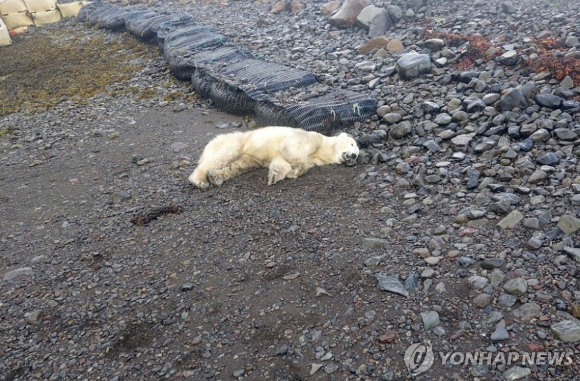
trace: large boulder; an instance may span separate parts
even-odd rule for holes
[[[369,29],[371,22],[376,15],[382,11],[386,12],[386,9],[378,7],[373,5],[369,5],[363,9],[357,17],[356,23],[360,28]]]
[[[394,23],[397,23],[403,16],[403,12],[401,8],[399,6],[395,5],[389,5],[387,8],[388,13]]]
[[[335,11],[340,8],[341,4],[340,0],[334,0],[323,5],[320,10],[322,15],[329,15],[333,13]]]
[[[501,111],[511,111],[515,108],[524,109],[528,106],[528,102],[522,92],[518,89],[513,88],[509,90],[501,97],[499,107]]]
[[[360,13],[368,4],[368,0],[346,0],[336,14],[333,15],[330,19],[330,24],[340,28],[347,28],[355,26],[357,18]]]
[[[388,30],[392,25],[392,21],[388,14],[388,13],[385,9],[381,9],[381,11],[376,14],[372,20],[369,26],[369,30],[368,37],[373,38],[385,35]]]
[[[431,69],[431,61],[430,56],[426,54],[409,53],[404,55],[397,61],[396,66],[396,70],[400,77],[404,79],[411,79],[419,77],[422,74],[429,72]]]

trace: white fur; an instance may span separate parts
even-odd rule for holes
[[[226,180],[238,175],[260,167],[269,168],[268,184],[271,185],[285,178],[296,178],[304,174],[312,167],[330,164],[353,163],[359,155],[359,149],[354,139],[343,133],[335,137],[328,137],[318,133],[295,128],[274,126],[262,128],[247,132],[236,132],[217,136],[206,146],[199,160],[197,167],[189,177],[191,183],[200,188],[205,188],[212,184],[219,186]]]

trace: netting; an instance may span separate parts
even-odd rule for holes
[[[157,37],[159,48],[174,75],[181,80],[191,80],[198,95],[205,98],[210,98],[217,107],[233,114],[254,115],[259,124],[292,126],[329,135],[342,128],[351,128],[355,122],[364,121],[376,114],[377,102],[363,93],[315,86],[320,80],[312,73],[253,58],[249,50],[233,46],[226,46],[226,38],[207,26],[197,24],[189,14],[171,15],[161,14],[148,10],[127,9],[106,3],[95,2],[82,8],[78,18],[88,23],[112,30],[126,29],[131,33],[142,39],[148,40]]]
[[[127,20],[126,25],[126,29],[135,36],[143,40],[150,40],[156,37],[161,24],[182,21],[190,21],[194,18],[187,14],[178,15],[172,14],[156,14],[149,16],[145,14],[133,19]]]
[[[186,13],[184,13],[176,19],[164,22],[160,24],[157,33],[157,37],[158,43],[161,53],[163,52],[163,48],[166,37],[178,29],[185,29],[189,26],[194,26],[195,22],[194,17]],[[205,27],[208,29],[210,27]]]
[[[90,14],[104,5],[104,4],[99,1],[95,1],[87,4],[82,7],[79,11],[78,16],[77,16],[79,20],[83,22],[87,22]]]
[[[282,125],[296,127],[329,135],[339,129],[351,128],[356,121],[364,121],[376,113],[377,104],[375,100],[361,93],[345,90],[335,89],[324,95],[304,100],[295,100],[272,97],[259,101],[255,109],[255,120],[262,125]]]
[[[185,28],[178,29],[173,33],[168,34],[164,39],[163,48],[163,55],[172,72],[178,79],[190,81],[195,68],[194,55],[207,49],[215,49],[223,46],[225,41],[225,37],[215,33],[210,28],[203,26],[193,26]]]
[[[188,81],[192,79],[196,67],[214,63],[233,62],[246,58],[250,56],[250,52],[244,49],[236,47],[223,47],[213,50],[207,50],[196,53],[188,52],[178,55],[173,56],[169,63],[170,69],[175,76],[181,80]]]
[[[311,73],[306,71],[291,68],[278,64],[256,59],[246,59],[248,60],[238,61],[207,74],[219,81],[227,80],[234,84],[255,100],[262,100],[266,95],[293,88],[304,88],[319,82],[317,77]]]
[[[89,25],[96,25],[100,28],[102,28],[114,31],[123,30],[125,27],[125,17],[128,13],[127,9],[114,5],[107,6],[101,7],[96,10],[88,15],[87,21]]]
[[[256,102],[263,99],[269,95],[292,88],[304,88],[319,82],[318,79],[311,73],[256,59],[249,58],[218,65],[203,65],[193,74],[192,81],[195,89],[200,95],[211,98],[216,106],[232,114],[248,115],[253,113],[256,106]]]

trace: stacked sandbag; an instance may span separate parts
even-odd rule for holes
[[[57,7],[59,10],[63,18],[76,17],[77,17],[82,7],[86,5],[87,3],[88,2],[76,1],[75,2],[65,3],[57,3]]]
[[[362,93],[339,89],[333,89],[327,93],[304,100],[283,97],[269,96],[257,103],[255,111],[257,122],[263,125],[280,125],[296,127],[325,134],[330,134],[338,129],[351,128],[357,121],[361,123],[376,113],[377,105],[375,100]]]
[[[317,77],[309,72],[286,67],[281,65],[257,59],[247,59],[220,65],[207,65],[197,68],[192,78],[194,88],[202,94],[207,94],[218,107],[233,114],[246,115],[253,114],[258,101],[265,99],[269,95],[273,95],[278,92],[294,88],[304,88],[319,82]]]
[[[31,15],[33,20],[36,27],[40,27],[48,24],[60,21],[63,18],[60,12],[57,8],[57,4],[56,0],[23,0],[27,7],[28,11]]]
[[[10,45],[12,42],[9,34],[8,29],[0,17],[0,47]]]
[[[23,0],[8,0],[4,1],[0,1],[0,14],[8,30],[12,30],[35,25],[34,22],[28,12],[28,9],[26,5]]]

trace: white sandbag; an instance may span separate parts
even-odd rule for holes
[[[27,12],[28,10],[23,0],[0,0],[0,14],[3,15],[9,15],[22,12]]]
[[[52,10],[54,11],[40,12],[34,13],[32,14],[35,26],[38,27],[57,22],[61,20],[62,16],[59,10]]]
[[[27,7],[29,12],[32,13],[37,13],[50,11],[54,11],[56,8],[56,1],[58,0],[23,0]]]
[[[3,20],[9,31],[20,28],[28,26],[32,26],[35,24],[29,14],[25,12],[20,12],[22,13],[17,13],[9,15],[2,16]]]
[[[78,1],[78,2],[67,3],[61,4],[57,4],[57,6],[61,13],[63,18],[70,17],[77,17],[80,10],[84,5],[83,2]]]
[[[6,26],[2,20],[1,18],[0,20],[0,46],[6,46],[12,44],[11,39]]]

